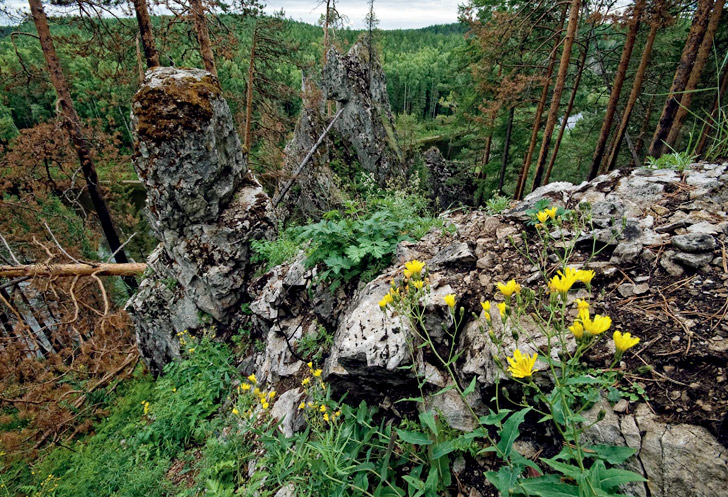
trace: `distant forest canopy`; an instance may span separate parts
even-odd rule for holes
[[[414,166],[421,160],[418,151],[433,145],[471,171],[478,188],[478,201],[483,202],[497,190],[518,198],[545,181],[583,179],[616,167],[643,163],[647,156],[689,149],[688,154],[716,157],[725,153],[725,128],[705,125],[711,115],[724,116],[717,101],[718,87],[725,91],[728,24],[722,16],[723,0],[678,1],[640,0],[618,10],[613,3],[573,0],[567,3],[476,0],[462,7],[462,22],[411,30],[372,31],[376,49],[383,63],[392,110],[397,117],[399,138]],[[160,64],[203,68],[213,62],[241,135],[250,134],[250,160],[259,175],[276,174],[301,107],[302,77],[318,78],[326,43],[345,51],[368,30],[343,29],[334,4],[328,3],[330,16],[322,16],[321,27],[263,14],[245,7],[225,13],[215,3],[202,18],[209,33],[210,56],[206,60],[200,47],[192,3],[179,16],[151,16],[151,29]],[[130,103],[145,70],[144,43],[135,18],[96,18],[90,16],[51,18],[51,31],[78,115],[102,149],[114,140],[112,159],[99,152],[97,167],[101,174],[135,179],[131,161]],[[6,26],[0,32],[0,159],[33,138],[38,128],[57,119],[57,98],[47,74],[40,45],[34,36],[12,35]],[[13,28],[14,32],[36,33],[32,21]],[[84,0],[87,13],[104,5]],[[249,77],[255,79],[251,99],[246,95]],[[250,119],[245,115],[247,102],[251,100]]]

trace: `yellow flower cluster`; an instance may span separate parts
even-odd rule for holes
[[[142,401],[141,404],[143,407],[143,415],[145,415],[146,416],[149,412],[149,405],[150,405],[148,401]]]
[[[252,391],[252,393],[257,399],[263,409],[267,410],[276,395],[276,391],[272,390],[268,391],[262,390],[257,386],[258,382],[255,374],[252,374],[246,378],[247,382],[242,382],[238,387],[239,393],[247,393]],[[238,409],[233,409],[233,414],[239,415]]]
[[[305,397],[312,398],[320,398],[326,390],[326,385],[321,378],[322,374],[322,369],[315,368],[312,362],[307,363],[310,376],[305,377],[301,383],[304,389]],[[330,413],[329,407],[322,402],[316,402],[315,400],[307,402],[303,401],[297,406],[301,410],[308,408],[313,412],[317,413],[325,422],[330,422],[341,416],[341,411],[338,409]]]
[[[46,478],[40,485],[40,490],[34,493],[32,497],[40,497],[46,495],[54,495],[56,490],[58,486],[58,481],[61,479],[53,476],[53,474],[49,474]]]
[[[558,209],[557,207],[554,207],[540,211],[536,215],[537,220],[542,224],[546,223],[549,220],[555,220]]]
[[[180,346],[184,348],[186,347],[188,353],[192,354],[195,350],[195,348],[191,346],[194,345],[194,338],[189,334],[188,330],[184,330],[176,334],[179,340]]]
[[[589,287],[595,275],[594,270],[576,270],[567,266],[562,273],[562,271],[558,271],[557,275],[550,280],[548,284],[551,293],[558,293],[564,295],[579,281]]]
[[[381,310],[385,311],[388,307],[401,301],[408,295],[420,295],[420,292],[425,289],[425,286],[428,282],[426,267],[425,263],[416,259],[405,263],[405,267],[403,273],[404,277],[401,283],[401,289],[392,278],[391,287],[385,296],[378,303]],[[413,287],[416,292],[411,292]]]
[[[448,294],[443,297],[444,300],[447,306],[451,309],[455,308],[456,300],[456,295],[454,294]]]

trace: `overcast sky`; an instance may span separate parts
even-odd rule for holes
[[[439,24],[457,22],[458,6],[463,0],[375,0],[375,13],[380,20],[379,29],[416,28]],[[324,9],[316,0],[268,0],[268,11],[276,11],[282,8],[288,17],[310,23],[316,23]],[[368,5],[365,0],[337,0],[337,7],[339,12],[347,17],[352,28],[362,28]],[[6,6],[22,8],[27,9],[27,0],[3,0]],[[0,13],[0,24],[6,24],[2,18]]]

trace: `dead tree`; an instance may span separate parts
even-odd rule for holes
[[[128,259],[116,231],[111,214],[99,187],[99,181],[91,155],[88,143],[83,133],[80,120],[73,104],[67,82],[62,70],[55,48],[45,12],[41,0],[28,0],[34,22],[50,78],[58,98],[58,104],[62,117],[62,124],[70,137],[77,154],[86,181],[88,192],[110,249],[118,263],[129,263]],[[127,277],[123,280],[134,290],[137,286],[136,280],[132,277]]]

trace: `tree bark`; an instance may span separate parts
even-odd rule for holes
[[[588,50],[588,41],[582,52],[581,58],[579,62],[578,72],[574,81],[574,86],[564,114],[563,121],[560,128],[549,163],[544,176],[544,184],[548,183],[555,163],[562,139],[566,129],[573,107],[584,69]]]
[[[190,6],[200,49],[200,53],[202,58],[205,70],[217,77],[217,72],[213,53],[210,40],[208,27],[206,21],[204,8],[201,0],[190,0]]]
[[[13,278],[26,276],[33,277],[39,276],[44,277],[55,277],[88,276],[92,275],[103,276],[133,276],[141,274],[146,270],[147,266],[145,263],[101,264],[95,265],[79,263],[81,264],[55,264],[49,265],[43,264],[39,264],[15,266],[0,266],[0,278]]]
[[[645,138],[653,110],[655,99],[654,94],[650,99],[650,100],[645,111],[645,114],[640,127],[640,130],[637,142],[634,147],[637,155],[641,153],[644,147],[645,143]],[[637,166],[638,162],[633,155],[633,160],[630,166]]]
[[[592,161],[588,178],[590,180],[594,179],[599,172],[602,160],[607,147],[608,140],[617,108],[619,100],[639,28],[641,18],[646,4],[646,0],[636,0],[634,6],[632,17],[624,44],[618,67],[616,72],[609,99],[605,116],[602,125]]]
[[[250,57],[249,62],[248,81],[246,99],[246,120],[244,138],[244,149],[246,153],[250,153],[251,141],[252,117],[253,105],[253,94],[255,70],[254,69],[256,53],[256,47],[258,28],[258,24],[256,19],[252,37]]]
[[[152,25],[148,9],[146,0],[133,0],[133,3],[135,11],[141,39],[143,51],[145,56],[147,67],[152,68],[160,65],[160,61],[158,52],[156,48]]]
[[[564,41],[557,79],[555,84],[548,116],[544,131],[542,142],[534,178],[532,190],[541,185],[540,184],[553,133],[558,116],[558,112],[561,98],[564,88],[570,60],[572,47],[574,42],[577,30],[579,17],[579,11],[581,7],[581,0],[572,0],[570,8],[569,19],[566,36]]]
[[[711,51],[715,34],[720,20],[724,5],[726,0],[716,0],[707,28],[699,49],[698,54],[691,72],[683,94],[681,95],[680,104],[676,114],[675,119],[667,139],[667,144],[673,148],[688,114],[694,91],[698,86],[703,69]]]
[[[503,194],[504,179],[508,160],[509,151],[511,140],[511,134],[513,125],[515,106],[512,106],[509,110],[507,126],[501,163],[498,182],[498,190],[501,195]]]
[[[551,79],[555,65],[558,47],[561,41],[560,34],[562,32],[567,12],[567,6],[564,6],[562,13],[555,44],[550,57],[546,75],[546,79],[538,105],[534,119],[531,136],[527,153],[523,163],[514,195],[514,200],[520,200],[522,196],[523,191],[530,167],[537,140],[538,134],[541,124],[541,119],[547,98]]]
[[[666,148],[665,142],[672,127],[679,105],[679,99],[686,86],[709,21],[709,14],[713,4],[713,0],[698,0],[698,7],[678,65],[656,129],[649,150],[649,156],[659,157],[663,154]]]
[[[98,186],[99,181],[86,139],[83,133],[80,121],[72,101],[68,85],[62,70],[51,35],[47,19],[41,0],[28,0],[34,23],[36,27],[50,78],[58,97],[58,103],[63,117],[62,122],[70,137],[77,154],[87,185],[88,192],[111,252],[115,254],[115,260],[119,263],[127,263],[128,259],[122,247],[109,210]],[[128,277],[123,281],[134,290],[137,286],[136,280],[132,277]]]
[[[649,34],[648,35],[642,53],[639,65],[634,77],[633,85],[618,128],[615,137],[614,143],[607,161],[605,170],[610,171],[614,169],[624,136],[633,110],[641,91],[647,67],[658,29],[664,16],[664,0],[658,0],[655,6]]]
[[[728,89],[728,65],[725,66],[719,89],[714,101],[709,120],[704,127],[702,131],[700,141],[696,149],[696,153],[701,157],[704,153],[708,138],[713,128],[712,128],[720,103],[723,99],[727,89]]]

